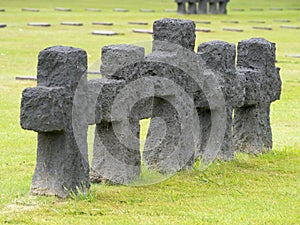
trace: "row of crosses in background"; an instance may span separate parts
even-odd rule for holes
[[[227,14],[227,5],[230,0],[175,0],[178,6],[177,10],[178,14],[208,14],[206,13],[215,14]],[[188,3],[188,8],[186,11],[186,3]],[[198,2],[198,6],[197,8],[197,4]]]
[[[163,173],[171,173],[192,167],[197,158],[210,162],[216,157],[221,160],[230,160],[234,158],[234,151],[240,151],[259,155],[264,149],[272,149],[272,135],[270,123],[270,104],[280,98],[281,88],[279,69],[275,66],[276,56],[275,44],[261,38],[256,38],[240,41],[237,46],[223,41],[202,42],[195,53],[195,23],[189,20],[163,19],[154,22],[152,52],[145,56],[145,48],[132,45],[110,45],[102,48],[101,78],[87,81],[87,54],[84,50],[70,47],[57,46],[48,48],[40,52],[38,59],[37,87],[25,89],[22,94],[21,113],[21,128],[38,132],[37,161],[30,192],[39,195],[56,195],[64,198],[71,192],[86,191],[90,186],[90,181],[98,182],[105,179],[117,184],[129,184],[141,175],[141,157],[148,168]],[[150,125],[142,157],[140,150],[140,134],[139,119],[151,118]],[[88,161],[87,138],[88,125],[96,124],[91,169]]]

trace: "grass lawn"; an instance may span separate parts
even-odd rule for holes
[[[109,1],[83,0],[74,1],[66,0],[41,1],[33,0],[0,0],[0,8],[4,8],[6,12],[0,12],[0,23],[8,24],[6,28],[0,28],[0,188],[0,224],[232,224],[300,224],[300,81],[300,58],[289,58],[288,54],[300,54],[300,29],[281,29],[281,25],[300,26],[300,12],[290,8],[300,8],[299,0],[272,1],[268,0],[233,0],[229,2],[229,15],[178,15],[172,12],[164,12],[163,9],[177,9],[173,0],[113,0]],[[91,191],[86,195],[73,196],[68,199],[58,199],[54,197],[38,197],[28,195],[36,159],[36,133],[22,130],[19,124],[20,101],[22,90],[27,87],[37,85],[32,81],[15,81],[16,76],[36,75],[37,54],[50,45],[68,45],[85,49],[88,54],[89,70],[98,70],[100,62],[100,50],[104,45],[121,43],[142,45],[150,49],[152,37],[148,34],[138,34],[131,32],[134,28],[151,29],[153,21],[164,17],[181,18],[205,21],[211,21],[211,24],[197,24],[197,28],[208,28],[213,31],[209,33],[197,32],[197,45],[205,41],[222,40],[237,44],[240,40],[255,37],[263,37],[277,44],[277,66],[281,67],[283,87],[281,100],[272,104],[271,113],[274,147],[272,151],[256,157],[237,153],[235,160],[228,162],[215,162],[204,171],[199,171],[196,166],[192,171],[183,171],[164,181],[153,185],[136,187],[101,185],[92,185]],[[111,37],[90,35],[93,30],[111,30],[125,34]],[[52,27],[27,27],[28,22],[50,22]],[[85,23],[83,27],[72,27],[59,25],[65,21],[73,21]],[[92,21],[102,21],[113,22],[115,26],[109,27],[92,25]],[[129,25],[128,21],[141,21],[150,22],[147,26]],[[54,11],[55,7],[71,7],[73,12],[62,12]],[[224,27],[244,29],[244,32],[223,32]],[[22,12],[21,9],[27,7],[38,8],[41,12]],[[140,8],[155,9],[154,13],[139,13]],[[129,13],[113,12],[113,8],[127,8]],[[270,27],[274,30],[253,30],[253,26]],[[84,8],[100,8],[102,12],[87,12]],[[88,145],[92,146],[93,132],[91,126]],[[237,24],[221,23],[225,20],[237,20]],[[266,21],[265,24],[248,23],[252,20]],[[250,8],[263,8],[265,11],[251,11]],[[275,20],[290,20],[289,23],[273,21]],[[282,11],[274,11],[269,8],[282,8]],[[242,8],[246,11],[232,11],[236,8]]]

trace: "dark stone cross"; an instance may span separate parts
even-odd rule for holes
[[[235,150],[255,154],[262,153],[263,149],[268,149],[272,148],[272,135],[270,123],[270,105],[272,102],[280,99],[281,89],[281,82],[279,74],[279,68],[276,68],[275,64],[276,58],[276,49],[275,44],[261,38],[253,38],[253,39],[241,41],[238,45],[238,51],[237,70],[239,78],[244,85],[245,86],[244,99],[242,106],[235,109],[233,127],[233,137]]]
[[[23,129],[32,130],[38,132],[38,143],[36,168],[33,176],[31,188],[31,193],[39,195],[55,195],[61,197],[66,197],[72,192],[85,191],[90,188],[89,175],[89,165],[87,155],[87,123],[84,118],[87,97],[86,92],[86,87],[87,79],[86,75],[87,65],[87,55],[85,50],[68,47],[57,46],[46,49],[40,52],[38,59],[38,64],[37,87],[33,88],[28,88],[23,91],[21,106],[21,125]]]

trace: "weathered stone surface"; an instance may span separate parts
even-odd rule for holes
[[[23,94],[21,113],[21,123],[25,129],[33,129],[39,132],[38,137],[37,164],[32,181],[31,190],[31,194],[44,195],[55,195],[61,197],[67,197],[70,192],[86,191],[90,187],[89,178],[89,167],[87,153],[87,123],[85,114],[87,106],[86,74],[87,66],[87,56],[84,50],[69,47],[55,46],[41,51],[39,55],[38,66],[38,87],[34,88],[26,89]]]
[[[66,8],[56,7],[55,10],[58,11],[70,12],[73,10],[70,8]]]
[[[100,25],[111,26],[114,24],[111,22],[92,22],[93,25]]]
[[[50,27],[52,25],[48,23],[46,23],[32,22],[27,24],[29,26],[46,27]]]
[[[187,0],[175,0],[175,1],[177,4],[177,13],[180,14],[186,14],[186,9],[185,2],[186,4]]]
[[[207,0],[198,0],[199,4],[198,5],[198,13],[201,14],[207,14]]]
[[[4,28],[8,26],[5,24],[0,24],[0,28]]]
[[[64,88],[58,87],[38,87],[34,88],[28,88],[24,90],[22,94],[21,111],[21,116],[20,114],[21,122],[21,128],[29,130],[33,130],[37,132],[48,132],[63,131],[65,127],[64,126],[64,100],[65,96]]]
[[[135,33],[140,33],[153,34],[153,31],[152,30],[138,29],[133,29],[132,31]]]
[[[23,8],[20,10],[24,11],[35,12],[39,12],[40,10],[39,9],[31,8]]]
[[[188,0],[188,13],[191,14],[197,14],[197,11],[196,0]]]
[[[92,34],[95,35],[112,36],[117,35],[119,34],[113,31],[104,31],[96,30],[98,31],[93,31]]]
[[[148,25],[148,22],[128,22],[128,24],[135,25]]]
[[[245,85],[245,100],[242,107],[237,108],[235,112],[233,129],[235,150],[242,151],[254,154],[262,153],[263,148],[269,149],[272,148],[272,136],[270,122],[270,103],[280,98],[281,88],[281,82],[279,74],[279,70],[275,65],[276,60],[275,55],[276,48],[274,43],[269,42],[261,38],[253,38],[255,39],[246,40],[239,42],[238,49],[238,61],[237,59],[238,74],[240,77],[244,76]]]
[[[211,69],[217,72],[215,74],[217,77],[219,85],[222,89],[223,94],[226,101],[226,130],[221,150],[218,157],[224,160],[228,160],[233,158],[234,154],[234,149],[232,145],[232,134],[231,130],[232,124],[232,111],[233,107],[238,105],[238,103],[242,100],[243,96],[241,96],[242,87],[241,86],[235,72],[235,60],[236,54],[235,45],[226,42],[220,41],[214,41],[210,42],[203,43],[198,46],[198,55],[200,59],[204,61],[206,66]],[[210,114],[211,108],[208,108],[204,110],[198,110],[198,116],[204,120],[201,121],[202,129],[203,129],[201,135],[205,136],[201,138],[202,142],[202,149],[208,141],[204,138],[208,138],[207,131],[210,131],[211,121]],[[201,149],[202,153],[205,150]]]
[[[189,20],[171,19],[166,18],[164,19],[155,21],[153,25],[153,33],[154,31],[153,37],[154,41],[167,41],[171,43],[173,43],[186,48],[192,51],[194,51],[195,41],[196,36],[195,35],[195,24],[193,21]]]
[[[121,68],[144,60],[144,48],[132,45],[109,45],[111,46],[106,46],[102,48],[102,59],[101,57],[102,63],[100,69],[102,75],[107,78],[112,78],[122,79],[122,77],[117,77],[115,73],[117,71]],[[119,74],[120,76],[124,76],[125,75]]]
[[[244,32],[244,30],[243,29],[231,28],[223,28],[224,31],[239,32]]]
[[[83,26],[83,23],[79,22],[61,22],[61,25],[72,26]]]
[[[221,0],[223,1],[219,1],[219,14],[227,14],[227,5],[229,1],[230,0]]]
[[[217,1],[215,0],[209,0],[209,13],[212,14],[217,14],[218,12],[217,8],[218,4],[217,6]]]
[[[101,10],[97,8],[87,8],[84,10],[88,11],[93,12],[101,12]]]

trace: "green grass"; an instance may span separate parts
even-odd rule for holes
[[[73,1],[1,0],[0,8],[5,8],[7,12],[0,12],[0,23],[6,23],[8,27],[0,30],[0,174],[0,223],[7,224],[300,224],[300,92],[300,59],[286,57],[287,54],[300,53],[300,30],[279,29],[282,23],[274,22],[274,19],[291,19],[290,25],[300,26],[300,18],[299,11],[290,11],[286,8],[300,7],[299,0],[274,1],[266,0],[233,0],[229,2],[229,15],[190,15],[180,16],[173,13],[164,13],[163,9],[176,9],[173,0],[164,0],[144,1],[140,0],[82,1]],[[214,31],[210,33],[197,33],[197,45],[203,41],[223,40],[233,43],[253,37],[262,37],[277,43],[277,66],[281,67],[281,75],[283,82],[282,100],[272,104],[271,121],[273,130],[274,148],[271,152],[256,157],[237,153],[235,160],[228,162],[216,162],[204,171],[199,171],[197,165],[193,170],[180,172],[164,182],[153,185],[134,187],[102,185],[92,185],[91,191],[86,195],[73,196],[64,200],[51,197],[38,197],[29,195],[29,191],[36,158],[36,133],[22,130],[19,124],[20,97],[23,89],[29,86],[36,86],[35,82],[15,81],[15,75],[36,75],[37,54],[43,49],[52,45],[69,45],[87,50],[90,69],[99,69],[100,48],[108,44],[125,43],[136,43],[151,48],[151,35],[132,33],[133,28],[151,29],[153,21],[165,17],[186,18],[196,20],[211,20],[211,25],[197,24],[197,27],[209,28]],[[103,37],[90,35],[92,30],[114,30],[125,34],[117,37]],[[272,27],[273,31],[253,30],[249,20],[263,20],[267,22],[264,26]],[[46,28],[27,27],[27,22],[50,22],[52,27]],[[85,23],[83,27],[69,27],[58,25],[64,21],[77,21]],[[114,27],[91,26],[91,21],[114,21]],[[233,27],[245,29],[243,33],[222,32],[222,27]],[[21,7],[35,7],[41,9],[40,13],[21,12]],[[65,13],[53,11],[53,7],[72,7],[73,12]],[[141,27],[126,24],[130,21],[147,21],[150,25]],[[121,7],[129,9],[129,13],[112,13],[114,7]],[[87,12],[83,10],[88,7],[102,8],[102,12]],[[148,8],[155,9],[156,13],[140,13],[139,8]],[[220,20],[238,20],[240,24],[223,24]],[[93,126],[89,133],[89,145],[91,149],[93,137]],[[269,11],[269,7],[282,7],[284,11]],[[252,12],[249,8],[264,8],[265,12]],[[245,8],[245,12],[233,12],[230,8]],[[145,182],[150,179],[159,179],[154,173],[146,177]],[[141,135],[146,133],[145,121]]]

